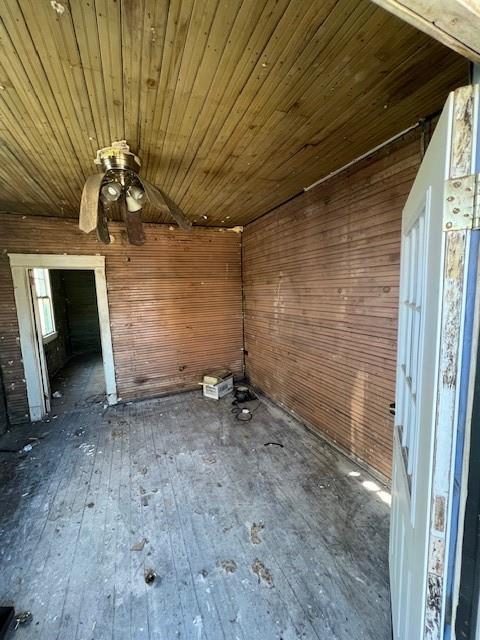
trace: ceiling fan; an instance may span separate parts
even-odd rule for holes
[[[98,150],[95,164],[101,166],[103,172],[88,177],[83,189],[80,207],[79,228],[87,234],[96,229],[98,239],[105,244],[110,243],[107,221],[108,210],[116,203],[120,206],[122,215],[125,222],[128,239],[131,244],[142,245],[145,239],[141,218],[141,210],[147,199],[153,207],[168,211],[180,227],[186,230],[191,229],[192,223],[166,193],[139,176],[140,162],[139,158],[131,152],[127,143],[123,140],[115,142],[110,146]]]

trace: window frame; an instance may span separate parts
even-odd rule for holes
[[[36,267],[32,269],[32,276],[34,293],[37,303],[37,307],[39,314],[39,318],[42,335],[42,341],[44,345],[50,343],[58,337],[58,332],[57,328],[51,287],[50,270],[44,267]],[[45,317],[43,311],[43,306],[40,302],[40,300],[47,300],[48,302],[53,330],[44,334]],[[40,294],[36,283],[40,281],[40,277],[35,272],[43,272],[42,278],[44,283],[45,294]]]

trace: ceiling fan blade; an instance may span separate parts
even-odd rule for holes
[[[185,230],[190,230],[192,226],[191,222],[180,208],[176,204],[165,192],[151,184],[147,180],[140,178],[147,196],[147,197],[152,205],[157,208],[167,207],[171,215],[180,227]]]
[[[110,235],[108,230],[107,219],[107,215],[104,207],[101,201],[99,202],[97,224],[96,231],[98,240],[105,244],[110,244]]]
[[[124,194],[119,200],[122,213],[122,216],[125,222],[129,244],[140,246],[145,243],[145,236],[141,219],[141,209],[134,212],[128,210]]]
[[[180,208],[166,193],[159,189],[159,190],[169,209],[172,216],[177,223],[182,229],[187,230],[191,230],[192,226],[192,222],[191,222]]]
[[[105,174],[95,174],[87,178],[82,193],[79,216],[79,227],[84,233],[89,233],[97,228],[98,215],[99,211],[99,201],[101,185]]]

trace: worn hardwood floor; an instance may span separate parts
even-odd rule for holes
[[[92,352],[74,356],[56,375],[51,382],[51,393],[60,392],[61,398],[52,398],[52,415],[94,404],[106,402],[105,382],[102,357],[101,353]]]
[[[54,406],[55,420],[14,430],[1,439],[0,448],[17,450],[30,442],[35,444],[29,453],[0,453],[2,500],[0,539],[0,603],[14,603],[17,611],[30,610],[33,622],[17,630],[16,637],[50,640],[158,639],[227,640],[355,639],[384,640],[391,638],[387,568],[388,494],[362,471],[270,403],[262,401],[251,422],[241,423],[232,416],[230,396],[218,402],[203,398],[198,391],[106,409],[95,401],[70,410],[68,401]],[[157,574],[152,585],[145,583],[145,572],[151,569]]]

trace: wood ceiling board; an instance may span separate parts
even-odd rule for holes
[[[124,137],[142,158],[142,175],[166,190],[197,224],[244,225],[302,190],[305,186],[347,163],[442,106],[449,90],[467,81],[467,61],[367,0],[315,0],[309,4],[299,0],[210,0],[200,3],[189,0],[107,0],[62,2],[63,12],[49,3],[32,0],[3,0],[0,12],[0,152],[1,175],[0,208],[77,217],[84,178],[96,170],[93,161],[97,149]],[[173,222],[168,214],[146,205],[142,215],[149,222]],[[111,208],[112,219],[122,219],[116,208]]]
[[[438,86],[430,86],[418,90],[415,94],[390,108],[387,119],[386,113],[375,121],[371,111],[366,108],[362,111],[363,117],[353,121],[342,114],[340,126],[327,136],[320,144],[303,148],[299,151],[296,157],[290,159],[280,167],[282,174],[276,175],[275,187],[277,199],[277,205],[288,199],[290,192],[299,182],[299,177],[304,180],[303,187],[310,185],[317,180],[319,176],[326,176],[331,172],[326,169],[337,161],[337,147],[339,140],[349,143],[353,158],[363,155],[362,147],[363,141],[359,132],[369,129],[370,133],[370,149],[389,139],[392,128],[392,122],[398,122],[399,131],[408,128],[409,123],[416,122],[421,116],[418,112],[418,105],[419,97],[424,105],[431,105],[430,114],[436,111],[434,106],[439,92],[443,90],[449,78],[443,77],[439,82]],[[271,194],[263,200],[259,199],[258,194],[252,192],[249,199],[245,200],[244,207],[250,215],[253,207],[259,211],[272,201]],[[454,84],[460,67],[449,76],[451,83]],[[382,113],[381,107],[377,112]],[[335,167],[340,168],[343,164]]]
[[[296,40],[297,50],[293,52],[293,58],[298,59],[298,48],[304,45],[294,34],[303,27],[303,31],[311,24],[316,14],[319,21],[323,18],[323,13],[319,15],[318,8],[310,6],[302,14],[290,4],[282,12],[278,11],[278,25],[274,32],[279,31],[282,37],[273,35],[267,42],[260,40],[269,24],[258,23],[253,33],[253,37],[244,48],[244,53],[238,66],[241,71],[239,75],[237,68],[232,68],[230,76],[222,79],[227,88],[222,98],[223,112],[229,117],[222,120],[209,118],[211,134],[205,146],[205,154],[199,153],[203,165],[199,169],[198,164],[191,166],[185,181],[186,185],[191,184],[198,172],[203,177],[217,176],[223,167],[223,176],[227,172],[222,158],[218,159],[219,154],[228,152],[227,143],[231,141],[238,127],[238,123],[249,117],[248,132],[256,128],[255,119],[260,117],[260,111],[265,102],[265,87],[270,79],[276,84],[279,80],[279,74],[265,72],[274,59],[274,65],[278,70],[288,60],[289,44],[292,40]],[[280,74],[284,82],[288,82],[287,68]],[[292,30],[285,29],[284,24],[292,24]],[[243,140],[239,134],[235,139],[237,144]],[[241,158],[241,148],[233,159]],[[256,49],[256,54],[251,56]],[[204,166],[208,162],[208,168]]]
[[[408,0],[400,2],[396,0],[373,0],[375,3],[424,32],[455,51],[477,63],[480,63],[480,4],[475,0],[428,0]]]
[[[33,127],[38,126],[42,145],[37,151],[41,152],[45,147],[51,148],[52,169],[56,167],[58,184],[62,192],[71,197],[76,195],[75,187],[81,187],[82,180],[78,174],[79,166],[76,149],[69,134],[77,124],[73,118],[68,122],[50,82],[53,80],[39,55],[39,50],[47,57],[47,51],[40,49],[30,34],[30,28],[37,24],[39,16],[36,12],[39,3],[32,4],[31,8],[34,13],[34,19],[28,24],[20,18],[21,10],[18,6],[16,11],[13,3],[3,3],[0,25],[0,34],[1,58],[14,92],[14,102],[21,100],[26,110],[30,112]],[[25,133],[20,140],[25,139],[24,151],[31,152],[28,137]],[[48,38],[45,42],[52,44]],[[11,91],[7,86],[6,93]],[[53,179],[56,174],[50,173]]]
[[[288,189],[288,180],[293,171],[294,181],[298,185],[298,176],[304,177],[305,168],[301,163],[301,156],[306,157],[310,165],[314,159],[316,177],[330,173],[326,169],[329,165],[327,159],[329,153],[333,155],[331,162],[335,162],[339,142],[346,143],[356,150],[354,157],[361,154],[364,138],[356,129],[369,133],[372,147],[388,138],[388,132],[392,130],[392,120],[397,123],[397,133],[418,119],[418,92],[423,90],[425,85],[421,79],[424,75],[416,78],[417,86],[400,101],[391,94],[392,89],[397,90],[399,74],[405,73],[407,78],[416,60],[412,53],[415,49],[415,43],[412,43],[413,48],[407,52],[410,56],[405,63],[398,62],[399,66],[387,74],[381,70],[382,81],[377,81],[375,88],[377,120],[375,120],[371,93],[362,94],[362,86],[354,96],[345,95],[340,100],[345,109],[332,116],[316,137],[323,138],[323,144],[312,139],[305,146],[300,143],[301,138],[305,139],[319,124],[319,113],[323,111],[327,96],[322,96],[315,102],[313,95],[305,100],[306,104],[313,103],[315,113],[307,124],[295,133],[295,128],[303,126],[294,120],[289,112],[284,113],[284,118],[271,127],[266,126],[263,132],[264,137],[268,139],[273,128],[284,134],[280,137],[285,141],[283,147],[277,148],[263,140],[253,139],[250,149],[243,152],[253,166],[256,154],[255,145],[259,145],[269,159],[256,175],[279,183],[274,186]],[[289,153],[286,147],[294,137],[298,140],[299,153],[293,159],[289,158],[287,166],[279,173],[271,166],[270,157],[278,167],[278,158],[284,157]],[[440,61],[433,55],[429,56],[428,65],[440,62],[445,51],[439,48]],[[323,156],[325,169],[319,174],[318,169],[321,160],[318,152],[323,152]],[[397,114],[385,113],[384,104],[391,110],[393,102],[393,108],[397,106]],[[339,90],[335,87],[330,91],[345,90],[349,83],[344,83]],[[406,110],[407,103],[413,106],[416,111]],[[251,197],[258,203],[258,195],[254,192]],[[227,210],[231,201],[226,200],[223,205]],[[459,69],[455,70],[455,75],[461,73],[462,61]],[[392,51],[396,52],[395,37],[393,41]],[[339,123],[345,125],[343,131],[339,131]],[[431,41],[427,42],[425,47],[430,47]],[[360,121],[359,116],[363,116],[364,122]],[[308,186],[308,181],[301,186]],[[441,85],[445,84],[444,77]],[[423,100],[422,105],[428,104]],[[329,139],[329,133],[333,133]]]
[[[232,188],[234,178],[244,182],[247,173],[256,171],[252,166],[259,148],[263,149],[264,140],[260,136],[268,138],[269,142],[275,140],[277,145],[282,141],[291,139],[299,123],[295,113],[282,105],[283,100],[298,101],[301,95],[294,85],[295,77],[299,78],[304,70],[308,76],[311,85],[318,76],[320,72],[313,66],[315,57],[319,52],[319,46],[325,48],[320,52],[327,58],[330,45],[337,40],[338,22],[342,22],[346,30],[360,27],[362,15],[374,11],[371,5],[357,7],[356,11],[347,14],[341,11],[342,7],[338,3],[326,16],[317,14],[318,28],[323,36],[317,39],[313,58],[310,58],[308,43],[297,34],[301,27],[310,28],[316,37],[317,30],[313,30],[311,24],[312,16],[308,14],[305,26],[300,19],[300,14],[287,13],[282,17],[284,40],[270,42],[246,84],[245,99],[236,111],[236,119],[231,118],[220,133],[217,142],[210,151],[210,156],[214,158],[211,171],[206,172],[207,177],[200,185],[210,191],[208,182],[216,178],[218,170],[223,169],[223,177]],[[289,119],[286,132],[276,129],[284,116]],[[247,157],[245,150],[250,142],[255,143],[254,157]],[[288,24],[299,25],[296,31],[287,29]],[[231,170],[236,165],[240,167],[239,176]],[[303,57],[307,58],[303,70],[300,62]]]

